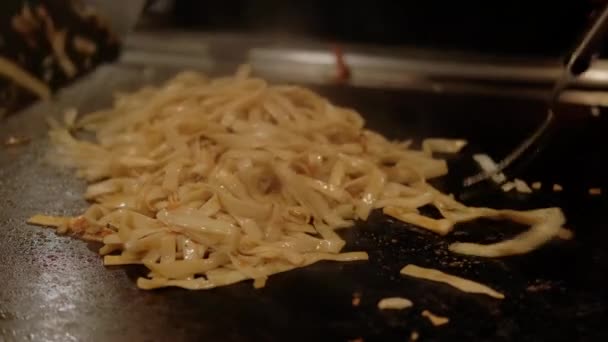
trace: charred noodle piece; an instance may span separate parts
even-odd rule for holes
[[[410,264],[404,267],[400,272],[401,274],[418,278],[428,280],[444,283],[456,288],[464,292],[484,294],[499,299],[505,299],[504,295],[482,284],[466,279],[452,275],[433,269],[425,268]]]
[[[91,182],[84,196],[93,204],[80,218],[32,218],[31,223],[56,226],[59,232],[72,231],[84,238],[104,241],[101,253],[106,265],[143,264],[151,272],[137,281],[139,288],[147,289],[174,286],[190,289],[208,289],[252,278],[255,287],[262,287],[271,275],[325,260],[342,261],[368,260],[365,252],[341,253],[345,243],[335,230],[352,226],[355,220],[365,220],[373,208],[380,208],[393,217],[431,230],[439,234],[448,234],[456,224],[482,217],[515,219],[534,226],[528,235],[493,245],[453,244],[453,250],[462,253],[494,256],[528,251],[555,236],[560,223],[546,215],[467,207],[426,184],[426,180],[447,174],[447,161],[432,157],[432,152],[456,152],[466,144],[461,140],[433,139],[423,142],[425,151],[412,150],[407,142],[391,142],[380,134],[364,129],[364,119],[355,111],[333,105],[326,99],[302,87],[269,85],[266,81],[250,77],[249,68],[243,67],[234,76],[212,79],[194,72],[181,73],[160,87],[146,87],[132,93],[118,95],[113,106],[75,121],[73,113],[63,121],[70,127],[54,124],[49,134],[55,148],[53,157],[58,163],[74,168],[79,176]],[[418,208],[426,205],[436,206],[444,217],[436,220],[419,214]],[[94,133],[98,142],[80,141],[72,134],[79,129]]]

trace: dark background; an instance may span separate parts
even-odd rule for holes
[[[176,0],[171,22],[174,26],[193,30],[267,32],[312,36],[320,39],[383,45],[405,45],[426,48],[473,51],[488,54],[512,54],[526,56],[558,56],[564,54],[573,44],[595,9],[605,1],[593,0],[545,1],[403,1],[328,1],[234,0],[214,1]]]

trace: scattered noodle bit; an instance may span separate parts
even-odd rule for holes
[[[531,185],[532,189],[536,190],[540,190],[542,186],[542,183],[537,181],[538,182],[533,182]]]
[[[265,287],[268,277],[264,276],[265,277],[254,278],[254,288],[258,289],[261,288]]]
[[[467,144],[467,140],[457,139],[431,138],[428,138],[423,140],[422,145],[422,150],[426,153],[430,155],[433,153],[449,153],[451,154],[460,152]]]
[[[491,244],[454,243],[448,248],[455,253],[492,257],[526,253],[554,238],[564,220],[561,210],[554,208],[520,211],[468,207],[429,185],[427,180],[448,174],[447,161],[409,147],[408,141],[392,141],[366,128],[364,118],[354,110],[337,106],[307,88],[290,85],[274,85],[249,75],[251,68],[244,66],[231,76],[213,79],[195,72],[183,72],[161,86],[148,86],[129,94],[118,95],[112,107],[79,118],[70,113],[64,123],[51,119],[49,136],[54,148],[52,158],[60,165],[74,168],[77,175],[90,183],[83,196],[92,204],[82,215],[57,226],[57,232],[71,232],[85,239],[101,240],[104,245],[100,251],[106,265],[143,264],[150,272],[136,281],[141,289],[152,289],[175,286],[190,289],[209,289],[251,279],[256,287],[262,287],[269,276],[327,260],[344,262],[368,260],[367,252],[341,252],[346,243],[336,232],[366,219],[374,209],[381,209],[396,218],[442,234],[448,234],[456,224],[481,218],[506,219],[529,225],[530,229],[512,239]],[[442,218],[436,219],[420,214],[418,209],[428,205],[438,208]],[[97,140],[79,140],[75,136],[80,130],[92,133]]]
[[[561,192],[563,189],[563,187],[559,184],[556,183],[555,185],[554,183],[552,188],[554,192]]]
[[[485,285],[466,279],[439,271],[434,269],[424,268],[411,264],[409,264],[400,271],[401,274],[418,278],[428,280],[444,283],[456,288],[464,292],[473,293],[485,294],[494,298],[501,299],[506,298],[503,294],[496,291]]]
[[[447,317],[439,316],[427,310],[425,310],[420,314],[424,317],[428,318],[431,323],[435,326],[440,326],[448,323],[449,322],[449,318]]]
[[[354,292],[352,296],[352,300],[351,302],[353,307],[356,307],[360,305],[361,301],[361,293],[357,292]]]
[[[588,194],[594,196],[601,195],[602,191],[601,192],[601,188],[590,188],[588,192],[590,193]]]
[[[532,193],[532,190],[525,181],[515,178],[517,179],[514,179],[515,188],[518,192],[523,193]]]
[[[569,229],[562,227],[559,231],[557,237],[563,240],[571,240],[574,236],[574,232],[573,232]]]
[[[418,332],[414,330],[414,331],[411,332],[410,337],[410,341],[413,342],[417,341],[418,340],[420,336]]]
[[[42,226],[53,227],[58,227],[69,222],[73,218],[69,217],[49,216],[48,215],[36,214],[28,219],[27,222],[29,224]]]
[[[592,106],[590,109],[591,115],[594,117],[599,117],[601,112],[599,107],[597,106]]]
[[[400,297],[388,297],[390,298],[385,298],[380,300],[377,305],[380,310],[400,310],[414,306],[413,305],[413,303],[408,299]]]
[[[364,339],[361,337],[360,337],[347,341],[350,342],[364,342]]]
[[[512,190],[516,187],[516,184],[513,182],[505,182],[501,187],[501,188],[504,192],[508,192]]]

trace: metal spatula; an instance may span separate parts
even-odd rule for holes
[[[495,170],[488,172],[484,171],[464,179],[463,183],[464,187],[468,187],[480,182],[486,180],[503,171],[519,159],[533,147],[548,130],[549,127],[554,120],[555,110],[562,92],[570,83],[576,77],[588,69],[608,29],[608,5],[605,5],[594,19],[592,23],[584,33],[581,40],[568,58],[567,62],[555,84],[548,100],[548,108],[546,118],[539,127],[525,140],[502,160],[497,165]]]

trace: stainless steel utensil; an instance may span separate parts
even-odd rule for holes
[[[480,182],[486,180],[503,171],[515,161],[519,159],[537,143],[543,135],[547,132],[549,127],[554,120],[556,107],[563,90],[567,88],[571,81],[588,69],[608,29],[608,5],[605,5],[598,13],[592,23],[584,33],[582,38],[568,58],[564,67],[551,92],[548,102],[548,108],[546,118],[535,131],[516,148],[497,164],[497,168],[489,172],[484,171],[472,176],[466,178],[463,182],[464,187],[468,187]]]

